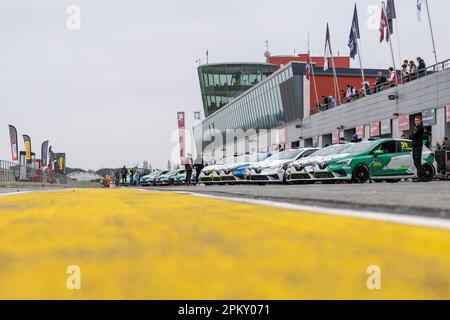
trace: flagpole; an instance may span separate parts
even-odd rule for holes
[[[400,65],[401,65],[403,60],[402,59],[401,49],[400,44],[399,35],[398,18],[395,18],[396,28],[397,41],[398,45],[399,61]]]
[[[398,81],[396,65],[395,60],[394,52],[392,42],[392,38],[393,37],[389,36],[389,42],[392,58],[394,71],[396,74],[396,78],[395,76],[396,82],[396,94],[398,97]],[[386,20],[387,18],[387,16],[385,4],[386,3],[382,2],[382,9],[384,12],[385,17],[386,15]],[[387,31],[388,35],[391,35],[391,32],[390,27],[388,22],[387,25]]]
[[[430,12],[429,7],[428,0],[426,0],[426,4],[428,16],[429,24],[431,35],[433,47],[433,53],[435,58],[436,66],[438,63],[437,54],[436,50],[434,34],[432,25]]]
[[[331,44],[331,37],[330,35],[328,42],[329,47],[332,61],[333,67],[333,73],[335,85],[335,93],[338,100],[340,106],[341,102],[340,91],[338,82],[337,77],[335,62]],[[337,95],[336,93],[337,90]],[[329,27],[328,28],[329,30]]]
[[[362,59],[361,54],[362,56],[361,46],[358,40],[357,43],[358,51],[358,55],[361,71],[363,83],[363,89],[364,95],[366,95],[365,82],[365,73],[363,68]]]
[[[336,70],[334,56],[332,52],[331,45],[331,39],[330,41],[330,51],[332,60],[333,68],[333,72],[335,83],[335,90],[337,90],[337,94],[336,97],[338,98],[339,106],[341,103],[340,90],[338,82]]]
[[[308,32],[308,62],[310,66],[313,78],[314,89],[315,91],[316,101],[316,105],[318,108],[319,104],[319,101],[317,89],[315,74],[314,67],[313,67],[311,58],[310,53],[310,37]]]

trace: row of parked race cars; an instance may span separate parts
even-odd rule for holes
[[[371,180],[378,182],[398,182],[404,179],[416,178],[417,174],[412,155],[412,143],[408,140],[391,138],[354,143],[333,145],[323,149],[311,148],[292,149],[280,152],[272,152],[265,154],[239,156],[226,159],[219,163],[205,167],[199,177],[199,182],[206,185],[221,184],[254,183],[263,185],[270,183],[313,183],[317,182],[328,183],[344,182],[365,183]],[[170,172],[159,172],[158,176],[152,175],[143,178],[144,185],[159,185],[184,184],[186,179],[184,169]],[[436,163],[433,153],[424,146],[422,156],[422,167],[425,180],[432,180],[436,173]]]

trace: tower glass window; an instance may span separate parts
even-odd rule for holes
[[[198,67],[198,71],[205,116],[209,116],[229,103],[244,92],[248,90],[253,86],[264,80],[277,70],[278,66],[270,64],[250,63],[239,63],[237,64],[210,64]]]

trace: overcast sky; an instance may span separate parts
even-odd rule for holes
[[[0,159],[10,160],[8,124],[16,125],[20,135],[30,134],[34,150],[40,158],[40,144],[48,138],[56,152],[67,152],[68,166],[96,169],[106,167],[130,166],[147,160],[155,167],[165,167],[176,143],[171,140],[173,132],[177,130],[176,111],[186,111],[189,121],[193,116],[193,111],[202,110],[202,105],[195,61],[199,58],[205,63],[205,50],[209,48],[210,62],[264,62],[265,41],[269,39],[271,55],[287,55],[307,51],[307,33],[310,33],[312,54],[323,55],[326,22],[330,23],[333,51],[348,56],[347,42],[355,1],[345,0],[189,0],[1,0],[0,5]],[[415,0],[396,0],[402,57],[415,58],[420,55],[431,65],[434,60],[426,15],[421,25],[416,21]],[[390,52],[386,44],[379,44],[378,20],[380,11],[372,11],[379,1],[357,1],[361,25],[364,66],[370,68],[385,68],[391,65]],[[450,58],[450,47],[447,18],[450,7],[449,0],[429,0],[439,60]],[[69,16],[66,11],[70,5],[77,5],[81,10],[81,30],[69,30],[66,25]],[[399,56],[395,37],[395,54]],[[20,137],[20,149],[24,143]]]

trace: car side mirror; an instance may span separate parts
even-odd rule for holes
[[[376,156],[379,156],[384,154],[386,153],[382,150],[378,150],[374,152],[375,157]]]

